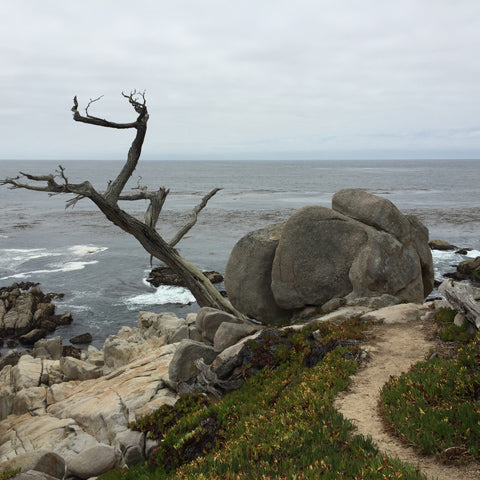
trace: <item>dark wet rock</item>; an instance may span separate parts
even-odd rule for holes
[[[22,343],[27,344],[31,344],[38,339],[39,331],[49,332],[53,332],[57,326],[71,323],[72,319],[71,314],[65,314],[55,315],[55,305],[51,302],[55,298],[59,298],[63,296],[55,293],[44,294],[36,283],[29,282],[23,282],[19,283],[15,283],[8,287],[4,287],[0,288],[0,338],[17,338],[22,337]]]
[[[181,277],[169,267],[155,267],[150,273],[147,280],[152,286],[157,287],[161,285],[179,286],[186,287],[185,283]],[[202,273],[214,284],[217,283],[221,283],[223,280],[223,276],[219,272],[211,271],[206,271]]]
[[[10,339],[6,342],[7,347],[11,349],[15,348],[20,344],[17,341]]]
[[[78,359],[80,359],[82,350],[75,347],[71,345],[67,345],[62,347],[62,356],[66,357],[69,356]]]
[[[66,312],[66,313],[52,317],[52,319],[58,326],[61,325],[68,325],[72,323],[73,319],[73,318],[70,312]]]
[[[452,272],[448,272],[443,275],[444,277],[449,278],[460,281],[463,280],[468,280],[476,283],[480,281],[480,257],[476,257],[475,259],[468,259],[461,262],[456,266],[456,270]]]
[[[87,344],[92,342],[92,336],[91,334],[87,332],[88,333],[81,334],[71,338],[70,341],[73,344]]]
[[[57,328],[57,324],[54,322],[50,320],[46,319],[43,320],[42,319],[39,325],[40,327],[48,332],[53,332]]]
[[[436,240],[431,240],[429,243],[430,248],[433,250],[438,250],[445,251],[454,250],[457,248],[453,245],[452,245],[448,242],[442,240],[434,239]]]
[[[8,352],[5,355],[0,358],[0,371],[7,365],[15,366],[18,362],[21,356],[21,352],[20,354],[17,350],[12,350]]]
[[[39,340],[45,337],[47,333],[45,330],[41,329],[34,329],[32,330],[26,334],[19,337],[20,342],[24,345],[32,345]]]

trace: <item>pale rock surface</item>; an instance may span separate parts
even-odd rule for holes
[[[29,355],[23,355],[12,369],[12,380],[14,391],[17,392],[25,388],[38,387],[41,381],[42,367],[42,360],[39,358],[34,358]]]
[[[103,367],[93,365],[81,360],[71,357],[61,357],[60,362],[60,369],[63,374],[65,379],[70,380],[85,380],[94,379],[102,376],[103,372]]]
[[[18,382],[24,387],[14,396],[9,396],[7,386],[12,385],[12,372],[15,367],[7,366],[0,373],[0,388],[7,393],[0,403],[0,408],[11,413],[14,408],[17,414],[27,410],[31,413],[19,415],[10,414],[0,422],[0,467],[4,472],[11,464],[11,460],[21,454],[28,454],[45,448],[60,455],[68,462],[70,456],[92,447],[97,448],[101,445],[114,445],[116,436],[128,429],[128,423],[166,404],[173,405],[177,398],[176,394],[165,387],[165,381],[168,377],[168,366],[178,345],[172,343],[150,351],[139,359],[119,369],[104,377],[82,381],[72,381],[40,386],[25,387],[29,382]],[[41,366],[41,360],[30,357],[23,360],[17,372],[25,370],[26,365]],[[131,451],[128,457],[132,463],[138,452]],[[40,369],[36,368],[34,378],[40,378]],[[60,361],[43,360],[51,365]],[[25,375],[17,375],[16,379],[24,379]]]
[[[29,412],[32,414],[42,414],[45,412],[46,402],[46,390],[45,386],[40,386],[38,387],[33,387],[20,390],[15,396],[12,405],[12,414],[19,415]]]
[[[27,329],[31,324],[33,317],[31,312],[35,301],[34,295],[30,292],[17,296],[17,298],[15,306],[5,313],[0,325],[0,329],[11,330],[17,332],[21,332]]]
[[[412,303],[402,304],[381,308],[381,309],[364,314],[360,319],[377,322],[381,321],[385,324],[392,324],[413,322],[421,319],[422,316],[429,311],[429,307],[421,304]]]
[[[29,471],[18,473],[20,474],[15,475],[12,479],[19,480],[56,480],[56,477],[54,477],[43,472],[41,472],[34,470],[27,470]]]
[[[149,312],[139,312],[138,327],[132,328],[126,327],[122,327],[118,334],[109,336],[105,342],[104,347],[104,375],[144,355],[148,355],[153,350],[188,337],[188,329],[186,321],[177,317],[172,313],[163,313],[157,314]]]
[[[350,307],[343,307],[339,309],[321,316],[318,316],[308,321],[309,324],[314,323],[322,323],[327,321],[338,324],[350,319],[361,316],[372,310],[368,307],[356,306],[352,306]]]
[[[9,470],[16,470],[20,468],[23,473],[28,473],[33,470],[33,471],[46,474],[57,479],[63,479],[66,471],[66,465],[64,459],[57,454],[48,450],[41,449],[27,454],[22,454],[7,462],[0,464],[0,475]],[[19,478],[18,476],[14,478]]]
[[[129,430],[127,430],[118,434],[115,439],[115,443],[122,453],[125,462],[127,466],[135,465],[141,462],[145,459],[144,455],[145,447],[145,434],[141,432]]]
[[[13,403],[15,396],[14,390],[12,384],[12,378],[11,371],[13,367],[10,365],[6,365],[0,372],[0,421],[4,419],[12,412],[13,408]]]

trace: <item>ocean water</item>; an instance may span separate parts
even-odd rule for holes
[[[297,209],[306,205],[330,206],[332,194],[343,188],[361,188],[389,199],[403,212],[416,214],[429,229],[431,239],[440,238],[458,246],[472,249],[468,256],[480,256],[480,197],[478,190],[480,175],[480,161],[194,161],[141,161],[126,189],[144,186],[154,189],[163,186],[171,189],[157,227],[167,240],[186,221],[189,211],[214,187],[222,188],[201,213],[197,224],[178,247],[184,257],[202,269],[224,272],[230,251],[236,242],[249,231],[286,219]],[[95,346],[100,347],[108,335],[116,333],[122,325],[136,326],[138,311],[172,311],[181,316],[198,309],[190,292],[178,287],[152,287],[145,281],[151,266],[149,256],[134,239],[107,221],[88,200],[82,200],[72,209],[65,209],[65,202],[70,197],[0,187],[0,286],[6,286],[16,281],[38,281],[44,292],[65,293],[64,299],[57,303],[59,312],[72,311],[74,324],[57,329],[54,335],[63,335],[65,345],[72,336],[89,331],[93,336]],[[96,188],[103,190],[109,179],[114,179],[123,165],[119,161],[70,161],[63,164],[70,182],[91,181]],[[19,171],[38,174],[55,172],[58,163],[49,161],[2,161],[0,165],[0,178],[16,176]],[[436,278],[466,257],[451,252],[434,252]],[[144,201],[122,203],[122,208],[142,218],[147,205]]]

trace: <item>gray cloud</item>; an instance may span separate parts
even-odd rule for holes
[[[146,89],[151,120],[144,152],[145,158],[340,158],[457,156],[473,158],[480,157],[478,107],[480,95],[480,66],[476,58],[480,37],[480,3],[475,0],[405,0],[401,2],[329,0],[325,1],[245,0],[241,2],[178,0],[174,2],[139,0],[135,2],[85,0],[81,2],[19,0],[7,3],[4,18],[8,18],[0,32],[0,87],[3,95],[0,110],[0,158],[123,158],[131,138],[126,132],[113,132],[74,123],[70,115],[71,99],[76,93],[83,105],[91,98],[105,93],[104,99],[93,107],[98,115],[120,121],[129,121],[135,116],[119,93],[133,89]]]

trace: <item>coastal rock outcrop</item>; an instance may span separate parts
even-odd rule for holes
[[[309,306],[321,306],[332,299],[345,297],[350,300],[361,297],[376,297],[387,293],[402,301],[421,302],[432,291],[434,277],[432,256],[428,243],[428,231],[416,217],[403,214],[388,200],[357,189],[345,189],[336,193],[332,200],[332,209],[316,206],[307,206],[297,211],[283,224],[268,227],[248,234],[239,241],[232,251],[226,268],[225,283],[228,295],[235,307],[263,323],[273,323],[294,312]]]
[[[55,315],[55,306],[51,300],[59,295],[51,293],[45,295],[37,285],[31,282],[20,282],[10,286],[0,288],[0,339],[5,338],[18,338],[23,345],[32,345],[38,340],[54,330],[60,325],[64,325],[72,322],[72,318],[70,313],[59,315]]]
[[[219,356],[214,348],[215,340],[226,348],[259,327],[219,311],[207,308],[182,320],[172,313],[139,312],[137,328],[123,327],[117,334],[109,337],[101,351],[90,345],[87,350],[81,350],[77,358],[62,355],[62,340],[58,337],[40,340],[34,345],[33,353],[16,356],[13,365],[6,362],[0,373],[0,473],[19,467],[32,469],[33,452],[45,451],[52,452],[64,459],[68,474],[80,478],[89,478],[115,466],[130,465],[143,461],[154,446],[142,433],[129,430],[129,424],[165,405],[173,405],[179,396],[176,387],[198,373],[195,363],[201,359],[208,365]],[[97,452],[104,453],[95,461],[85,461],[84,451]],[[229,325],[235,330],[228,335]]]

